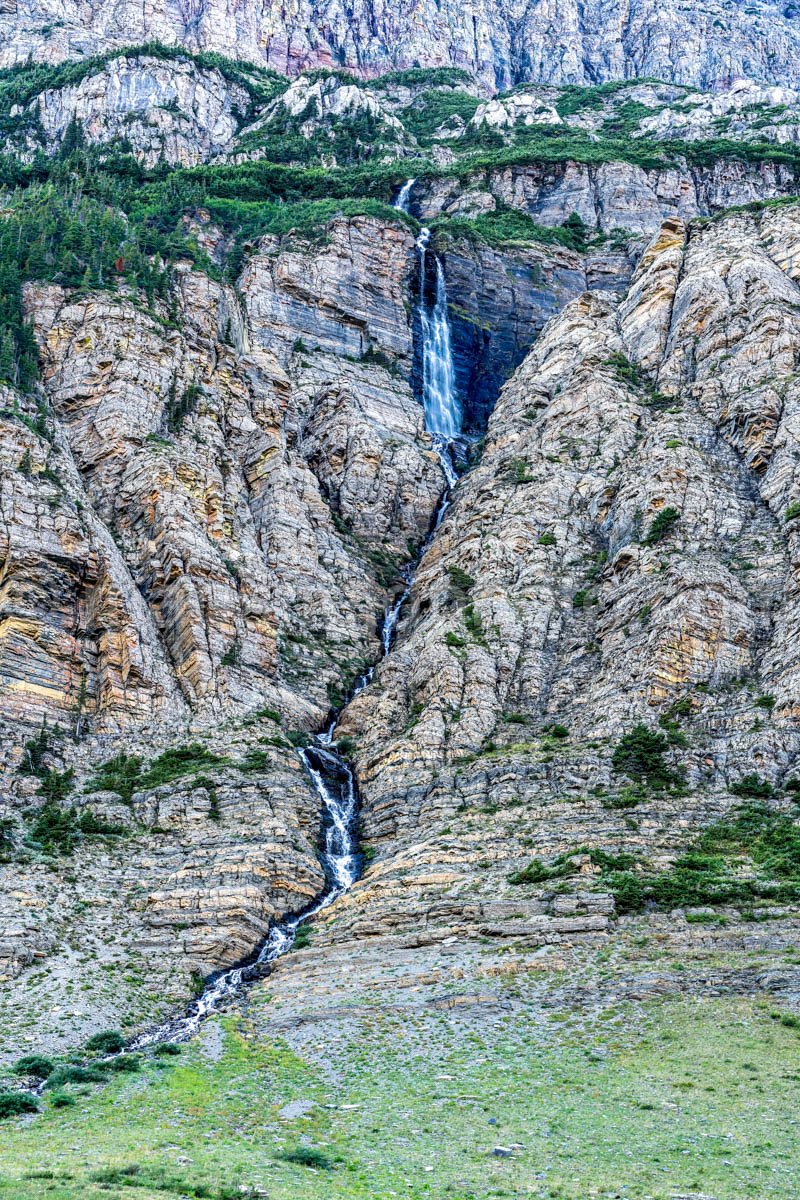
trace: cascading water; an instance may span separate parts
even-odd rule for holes
[[[421,336],[422,393],[425,427],[431,434],[446,474],[449,487],[454,485],[457,477],[453,462],[453,447],[462,434],[463,415],[455,387],[455,377],[448,311],[445,273],[440,258],[428,250],[431,234],[423,225],[416,243],[419,261],[419,324]],[[415,180],[410,178],[401,188],[393,206],[398,210],[408,213],[411,193]],[[428,256],[433,258],[433,296],[429,296],[428,275]]]
[[[354,776],[348,763],[334,748],[336,721],[324,732],[317,735],[312,744],[297,751],[322,802],[324,847],[321,857],[328,885],[309,907],[274,924],[258,955],[250,962],[222,972],[210,979],[199,998],[191,1005],[186,1013],[138,1037],[129,1048],[136,1050],[165,1040],[183,1041],[195,1034],[203,1020],[239,992],[244,984],[263,976],[265,967],[283,955],[293,946],[298,927],[330,905],[356,882],[360,869],[357,834],[358,805]],[[373,676],[370,669],[357,683],[353,696],[365,688]]]
[[[164,1040],[183,1041],[192,1036],[206,1017],[236,996],[244,984],[263,976],[265,967],[286,953],[293,945],[298,928],[345,893],[359,877],[361,861],[358,849],[358,796],[351,765],[335,750],[336,719],[329,727],[298,753],[321,800],[324,847],[321,857],[328,885],[310,906],[275,923],[261,949],[251,961],[213,976],[186,1013],[137,1038],[129,1048],[137,1050]],[[434,254],[434,287],[432,300],[425,293],[430,230],[422,228],[417,243],[420,271],[419,292],[424,422],[440,458],[447,483],[430,530],[414,563],[404,571],[405,588],[385,614],[381,629],[382,655],[390,652],[402,611],[412,586],[417,565],[425,553],[450,504],[450,495],[458,477],[452,453],[460,438],[463,418],[455,387],[444,270],[438,256]],[[394,207],[407,213],[414,179],[403,184]],[[372,680],[374,671],[371,667],[358,680],[349,699],[356,697]]]

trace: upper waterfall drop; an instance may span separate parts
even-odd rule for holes
[[[448,311],[445,273],[438,255],[433,254],[435,286],[432,304],[427,298],[425,289],[430,229],[423,227],[416,242],[420,264],[419,287],[419,312],[422,343],[422,396],[426,430],[447,445],[459,437],[462,431],[463,415],[455,387],[455,379]],[[409,179],[401,188],[393,206],[400,211],[408,212],[409,197],[416,179]]]

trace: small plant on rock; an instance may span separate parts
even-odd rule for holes
[[[668,506],[661,510],[653,520],[647,534],[642,541],[642,545],[649,546],[657,544],[672,534],[676,525],[680,519],[680,513],[674,508]]]

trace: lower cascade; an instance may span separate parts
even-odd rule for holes
[[[321,801],[323,843],[321,859],[328,885],[309,906],[274,923],[264,944],[252,960],[212,976],[199,996],[182,1016],[176,1017],[134,1040],[129,1049],[140,1049],[164,1041],[185,1041],[195,1034],[204,1020],[239,992],[243,985],[262,977],[265,968],[292,949],[300,926],[331,905],[354,885],[360,874],[362,863],[358,842],[358,796],[353,769],[335,747],[337,718],[298,753]],[[422,344],[422,399],[425,425],[439,456],[446,481],[431,528],[415,560],[403,571],[404,588],[385,613],[381,626],[382,658],[390,653],[405,603],[411,591],[416,570],[449,506],[451,494],[458,477],[453,455],[461,435],[463,416],[455,388],[445,277],[440,258],[434,254],[435,289],[432,303],[426,295],[425,282],[430,231],[423,226],[416,244],[419,257],[419,316]],[[413,178],[404,184],[395,203],[396,209],[407,212]],[[369,668],[357,681],[348,699],[353,699],[371,682],[375,668]]]

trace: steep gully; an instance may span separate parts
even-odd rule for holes
[[[335,749],[338,712],[327,729],[315,736],[313,742],[298,752],[308,775],[321,800],[324,849],[321,856],[328,886],[308,907],[275,923],[262,947],[251,960],[213,976],[185,1013],[139,1036],[128,1048],[141,1049],[162,1041],[185,1041],[196,1033],[203,1020],[236,995],[244,985],[263,976],[268,965],[292,949],[299,927],[330,905],[358,880],[363,861],[358,848],[358,796],[353,772],[347,760]],[[446,479],[431,528],[415,560],[403,572],[404,589],[384,615],[381,630],[382,658],[390,653],[402,610],[412,588],[415,572],[447,510],[463,453],[462,410],[454,387],[454,371],[444,271],[440,259],[429,250],[430,231],[423,226],[416,243],[419,266],[418,317],[421,341],[422,395],[425,429],[430,433]],[[405,182],[396,199],[394,208],[408,213],[410,196],[415,180]],[[370,667],[356,682],[345,704],[359,694],[372,680],[375,667]]]

